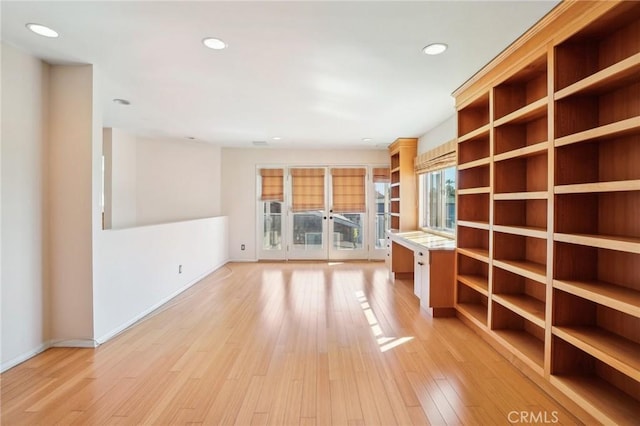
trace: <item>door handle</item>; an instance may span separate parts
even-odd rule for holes
[[[330,218],[332,221],[333,217],[334,216],[329,216],[329,220]]]
[[[327,216],[324,216],[323,219],[326,220],[327,218]]]

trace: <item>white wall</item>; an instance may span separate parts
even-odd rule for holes
[[[96,337],[102,341],[225,262],[228,257],[228,230],[226,218],[213,218],[140,228],[103,231],[101,221],[101,191],[102,117],[97,100],[100,92],[98,71],[90,66],[51,66],[12,47],[2,44],[2,119],[0,153],[0,267],[0,317],[1,321],[0,370],[4,371],[53,344],[92,346]],[[197,180],[182,210],[169,203],[169,213],[216,216],[220,209],[220,148],[187,142],[183,146],[161,141],[159,150],[164,162],[148,169],[164,171],[154,184],[161,189],[167,182]],[[138,167],[137,146],[134,153],[122,151],[129,169]],[[134,184],[130,175],[120,183],[128,191],[126,203],[131,203]],[[183,264],[183,274],[176,274],[176,264]],[[175,202],[177,188],[170,192]]]
[[[137,225],[137,138],[133,135],[120,129],[106,128],[103,131],[103,151],[105,159],[105,227],[109,229],[116,229],[132,227]]]
[[[256,166],[261,165],[355,165],[383,165],[389,163],[388,150],[307,150],[258,148],[252,149],[244,149],[222,148],[222,214],[229,217],[229,232],[230,238],[229,255],[232,260],[251,261],[257,259],[256,236],[257,227],[256,222]],[[240,245],[245,244],[246,250],[241,252]]]
[[[453,110],[453,115],[430,130],[418,139],[418,154],[428,151],[457,137],[457,115]]]
[[[49,183],[50,188],[49,201],[50,240],[51,316],[51,339],[55,342],[93,340],[92,253],[92,238],[94,222],[94,154],[93,150],[94,136],[94,95],[93,66],[52,66],[50,84]]]
[[[162,223],[216,216],[220,215],[220,205],[221,159],[220,148],[210,144],[195,141],[137,138],[137,224],[142,225]]]
[[[2,370],[23,360],[42,349],[49,336],[46,322],[47,312],[46,264],[47,260],[46,185],[46,145],[48,102],[49,66],[9,46],[2,44],[1,84],[2,88],[1,165],[1,190],[2,198],[0,227],[1,231],[1,342],[0,349]]]
[[[106,230],[101,232],[96,241],[94,296],[97,302],[95,306],[95,332],[96,340],[103,342],[225,263],[228,258],[228,238],[227,217],[217,217],[205,219],[116,230]],[[182,264],[182,273],[178,272]]]

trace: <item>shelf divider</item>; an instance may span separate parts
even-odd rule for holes
[[[630,377],[637,381],[640,381],[640,344],[633,342],[601,329],[595,327],[555,326],[552,329],[553,334],[573,345]]]
[[[509,123],[520,123],[529,121],[544,116],[547,112],[548,97],[544,97],[525,106],[494,121],[494,128]]]
[[[481,194],[490,193],[490,187],[474,187],[476,188],[472,188],[458,189],[458,195],[466,195]]]
[[[554,147],[559,147],[577,143],[586,142],[599,139],[618,137],[640,131],[640,116],[637,116],[626,119],[580,132],[571,134],[566,136],[555,139]]]
[[[587,94],[604,90],[608,90],[612,87],[624,82],[636,80],[640,77],[640,52],[631,56],[577,82],[556,92],[553,97],[556,101],[575,94]]]
[[[574,234],[554,233],[554,240],[557,241],[576,244],[621,251],[638,254],[640,254],[640,238],[614,236],[602,235],[580,234]]]
[[[488,328],[487,327],[487,307],[481,304],[467,303],[457,303],[456,307],[459,312],[474,323],[484,329]]]
[[[508,233],[516,235],[546,239],[547,237],[547,230],[543,228],[522,226],[514,226],[494,225],[493,230],[500,232]]]
[[[549,194],[545,191],[534,191],[530,192],[526,192],[506,193],[494,193],[493,200],[517,200],[540,199],[549,199]]]
[[[493,259],[493,265],[505,270],[525,277],[541,283],[546,284],[546,267],[543,265],[528,261],[506,260],[501,260]]]
[[[620,390],[609,384],[605,381],[596,377],[582,376],[563,376],[551,375],[550,382],[561,390],[572,399],[578,402],[584,407],[589,407],[588,411],[599,421],[605,424],[636,424],[640,411],[638,408],[638,402]]]
[[[549,145],[548,141],[544,141],[536,144],[527,146],[509,151],[500,154],[494,155],[493,159],[495,163],[496,162],[520,157],[525,157],[537,154],[543,152],[547,151]]]
[[[528,320],[541,328],[545,328],[545,303],[542,302],[532,297],[522,294],[493,294],[491,299]]]
[[[478,128],[459,137],[458,138],[458,143],[463,143],[472,139],[487,135],[489,132],[490,126],[491,128],[490,123],[488,123]]]
[[[484,296],[488,296],[488,282],[487,278],[482,276],[476,275],[470,275],[466,274],[457,276],[458,281],[480,293],[484,295]]]
[[[457,252],[466,256],[483,262],[488,263],[489,259],[489,251],[485,249],[477,248],[462,248],[458,247]]]
[[[569,293],[589,300],[593,300],[600,304],[625,313],[635,317],[640,318],[640,291],[634,290],[624,287],[600,281],[553,280],[553,287]]]
[[[499,339],[501,343],[511,349],[514,354],[532,369],[541,375],[543,374],[544,358],[544,343],[534,337],[523,331],[502,329],[498,329],[493,331]]]
[[[603,192],[630,191],[635,191],[640,190],[640,179],[635,180],[613,181],[564,185],[559,185],[554,187],[554,193],[559,194],[584,193]]]

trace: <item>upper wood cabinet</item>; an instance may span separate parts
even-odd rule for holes
[[[414,230],[418,228],[417,213],[417,188],[416,184],[417,180],[414,167],[414,161],[417,151],[417,138],[399,138],[394,143],[389,146],[389,150],[391,163],[391,181],[390,188],[391,194],[390,203],[391,229],[401,231]]]
[[[640,219],[640,15],[640,2],[563,2],[520,39],[455,92],[458,115],[458,239],[456,283],[456,308],[461,319],[487,334],[525,369],[549,381],[603,424],[634,424],[640,416]]]

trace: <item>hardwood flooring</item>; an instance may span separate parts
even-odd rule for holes
[[[521,413],[540,413],[563,424],[577,424],[578,420],[516,369],[469,328],[456,318],[432,318],[420,310],[409,283],[388,281],[384,263],[294,263],[230,264],[215,272],[131,328],[96,349],[55,348],[49,350],[2,374],[1,424],[143,424],[336,425],[453,424],[480,425],[521,423]]]

